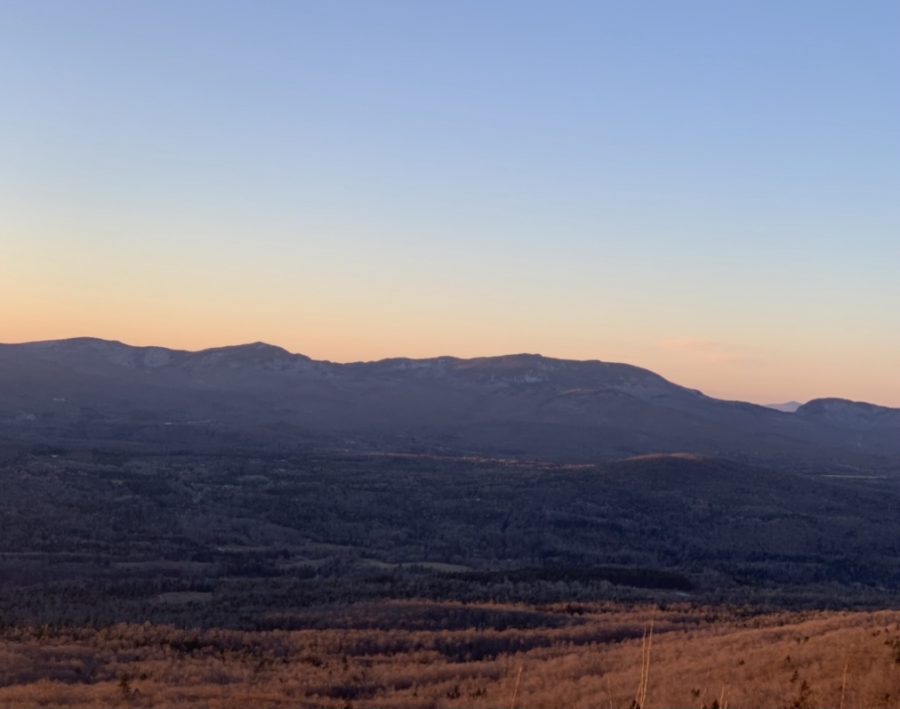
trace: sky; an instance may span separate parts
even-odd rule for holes
[[[900,2],[809,0],[376,1],[0,0],[0,343],[88,336],[190,349],[262,340],[318,358],[349,362],[393,356],[490,355],[519,352],[634,363],[712,395],[764,403],[836,396],[900,405]]]

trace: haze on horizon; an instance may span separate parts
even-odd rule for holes
[[[91,336],[188,349],[263,340],[313,357],[336,360],[539,352],[548,356],[633,363],[715,396],[766,402],[834,395],[900,407],[900,201],[899,5],[884,0],[855,5],[840,2],[518,3],[310,2],[42,2],[6,0],[0,31],[0,72],[5,104],[0,121],[0,342]]]

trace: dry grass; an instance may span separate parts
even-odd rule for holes
[[[641,668],[639,684],[633,704],[636,709],[645,709],[647,702],[647,694],[649,687],[649,678],[653,631],[653,621],[645,631],[642,639],[641,652]]]
[[[521,630],[464,630],[452,631],[332,629],[284,632],[192,631],[149,625],[117,626],[101,630],[6,629],[0,636],[0,706],[5,707],[239,707],[598,707],[821,707],[900,707],[900,612],[786,614],[745,616],[719,609],[632,609],[598,606],[587,608],[567,626]],[[398,618],[409,616],[409,604],[394,604]],[[543,612],[565,614],[565,608],[544,608]]]

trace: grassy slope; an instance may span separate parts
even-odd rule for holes
[[[343,624],[352,626],[354,614],[363,626],[374,613],[393,626],[391,630],[349,627],[291,632],[189,631],[163,626],[123,625],[101,630],[6,630],[0,638],[0,705],[11,709],[42,704],[65,707],[159,706],[196,707],[498,707],[555,707],[629,706],[637,689],[641,668],[641,635],[652,621],[654,625],[646,706],[711,706],[724,698],[729,707],[839,707],[861,707],[890,707],[898,704],[900,612],[751,615],[713,609],[595,606],[576,608],[487,607],[486,612],[530,613],[545,619],[548,625],[526,629],[438,630],[405,627],[409,619],[422,617],[422,604],[396,603],[347,609]],[[431,610],[453,613],[452,603]]]

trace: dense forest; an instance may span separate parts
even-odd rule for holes
[[[763,608],[891,605],[900,582],[900,527],[897,482],[888,477],[797,474],[695,456],[651,456],[605,465],[573,465],[420,455],[367,455],[324,452],[266,457],[257,453],[212,455],[43,450],[7,447],[0,470],[0,580],[0,618],[5,623],[102,624],[151,620],[189,627],[304,628],[322,624],[332,608],[352,603],[399,599],[505,603],[572,603],[617,600],[751,603]]]

